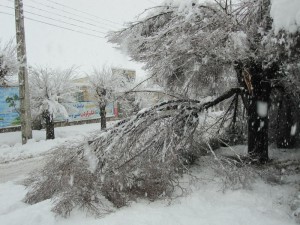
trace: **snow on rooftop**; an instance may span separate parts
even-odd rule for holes
[[[273,27],[275,31],[276,35],[280,30],[284,30],[290,33],[296,33],[294,32],[300,31],[300,0],[272,0],[271,11],[271,16],[273,19]]]

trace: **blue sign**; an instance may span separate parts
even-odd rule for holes
[[[19,108],[19,101],[15,101],[16,105],[15,107],[10,105],[7,101],[7,98],[12,98],[13,100],[16,96],[18,99],[19,93],[19,88],[17,87],[0,87],[0,128],[12,126],[16,126],[20,125],[20,118],[19,114],[17,110],[15,110]]]

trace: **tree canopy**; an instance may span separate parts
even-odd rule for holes
[[[68,119],[68,113],[66,108],[62,103],[66,102],[70,102],[74,101],[74,97],[75,93],[78,89],[72,81],[74,77],[74,67],[64,70],[59,69],[41,68],[30,68],[30,75],[29,79],[30,89],[31,104],[32,114],[34,118],[41,117],[45,120],[46,126],[46,139],[54,139],[54,117],[58,116],[62,116]]]
[[[18,68],[18,64],[16,56],[16,48],[13,43],[12,40],[6,43],[1,43],[1,39],[0,41],[0,85],[4,85],[7,81],[8,78],[14,75],[17,75]]]
[[[299,67],[297,61],[299,57],[299,36],[294,33],[290,33],[283,30],[275,32],[272,26],[273,21],[270,12],[272,4],[270,0],[241,0],[231,4],[231,1],[212,1],[204,3],[191,0],[187,1],[166,1],[160,6],[147,10],[147,15],[136,22],[131,23],[124,29],[110,34],[109,38],[111,42],[119,45],[121,49],[125,49],[134,60],[144,62],[146,67],[159,83],[164,84],[165,88],[183,94],[188,97],[198,98],[203,95],[218,95],[229,88],[238,87],[245,89],[241,95],[244,105],[248,112],[248,136],[249,152],[253,151],[253,158],[261,158],[259,151],[265,148],[265,160],[267,160],[268,130],[268,113],[264,116],[259,115],[260,107],[265,104],[268,110],[274,90],[279,90],[286,95],[295,96],[295,91],[292,91],[291,86],[295,87],[290,80],[298,80],[294,73]],[[257,137],[265,137],[259,141]]]

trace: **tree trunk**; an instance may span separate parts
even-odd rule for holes
[[[55,139],[54,122],[53,117],[54,116],[50,114],[49,111],[47,111],[43,113],[43,117],[45,121],[46,134],[46,138],[47,140],[50,139]]]
[[[106,106],[104,105],[100,105],[100,114],[101,120],[100,118],[101,122],[101,130],[107,129],[106,128],[106,108],[105,110]]]
[[[243,65],[240,61],[235,65],[235,69],[237,73],[238,81],[247,91],[248,95],[242,95],[243,101],[248,113],[248,153],[252,160],[261,163],[265,163],[269,160],[268,151],[268,140],[269,118],[269,109],[271,89],[271,85],[268,80],[273,74],[276,69],[276,67],[264,70],[260,64],[254,61],[249,61],[248,65]]]
[[[295,100],[288,96],[282,96],[282,98],[279,104],[278,110],[277,123],[278,127],[277,125],[276,143],[278,148],[292,148],[294,147],[296,142],[297,126],[297,107],[294,106],[294,102]]]
[[[254,70],[250,70],[251,78],[251,83],[252,89],[249,96],[248,121],[248,153],[252,160],[261,163],[265,163],[269,160],[268,151],[268,140],[269,118],[269,107],[270,101],[271,87],[270,83],[265,79],[266,75],[262,73],[263,72],[256,68]]]
[[[253,160],[263,163],[267,162],[269,160],[268,153],[268,119],[269,121],[268,114],[268,101],[262,101],[257,98],[253,97],[250,102],[248,114],[248,153]]]

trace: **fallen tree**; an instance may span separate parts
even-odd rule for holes
[[[135,198],[146,198],[152,200],[171,196],[175,188],[179,186],[178,179],[183,173],[188,173],[190,164],[194,159],[203,154],[201,139],[197,129],[200,115],[213,106],[235,95],[239,95],[243,90],[239,88],[234,88],[212,101],[202,102],[195,100],[173,100],[159,104],[143,111],[132,117],[121,121],[111,128],[82,143],[67,143],[58,147],[54,156],[41,171],[33,174],[25,183],[28,187],[29,191],[25,198],[25,202],[32,204],[51,198],[55,201],[53,211],[61,215],[67,216],[75,207],[81,207],[98,215],[102,215],[112,210],[111,206],[122,207]]]

